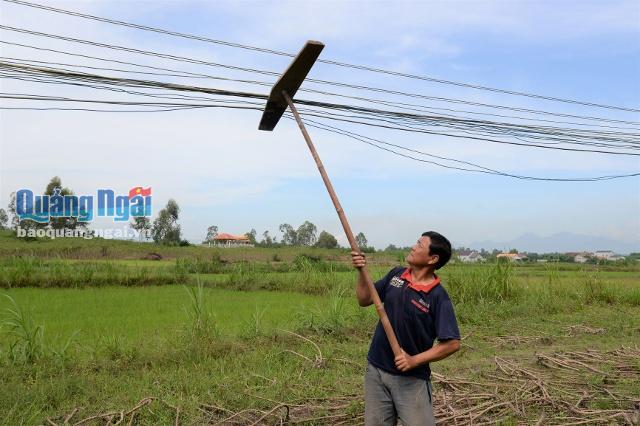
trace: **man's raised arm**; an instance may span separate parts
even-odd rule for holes
[[[370,293],[368,285],[364,276],[364,274],[358,274],[358,278],[356,288],[356,295],[358,302],[361,307],[365,307],[370,305],[373,303],[371,294]],[[357,269],[363,268],[366,264],[366,262],[364,254],[353,251],[351,252],[352,258],[352,262],[353,266]]]

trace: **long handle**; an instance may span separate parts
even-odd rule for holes
[[[297,122],[312,155],[338,215],[343,228],[352,250],[360,253],[360,251],[344,212],[319,156],[292,100],[285,90],[282,93],[290,108]],[[366,268],[366,267],[358,268],[360,278],[366,282],[381,323],[386,334],[388,340],[395,356],[400,355],[402,351],[382,303]]]

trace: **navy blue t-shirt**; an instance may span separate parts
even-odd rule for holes
[[[403,267],[395,267],[385,277],[375,283],[375,287],[379,295],[401,348],[409,355],[415,355],[431,348],[436,338],[440,341],[452,339],[461,339],[452,303],[444,287],[439,284],[430,289],[427,293],[409,286],[409,281],[401,277],[407,268]],[[371,344],[368,356],[368,361],[375,366],[390,373],[399,375],[412,376],[428,380],[431,372],[428,364],[422,365],[403,373],[395,367],[394,355],[383,328],[380,322],[378,322]]]

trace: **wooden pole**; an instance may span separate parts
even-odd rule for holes
[[[323,165],[303,122],[290,96],[286,91],[282,91],[282,95],[286,101],[295,118],[314,159],[321,176],[338,215],[343,228],[352,250],[360,253],[360,251],[344,212]],[[382,303],[366,268],[362,266],[358,271],[360,278],[366,282],[374,304],[382,325],[395,356],[400,355],[402,351],[396,337]]]

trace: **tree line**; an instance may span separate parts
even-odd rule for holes
[[[252,244],[258,247],[276,247],[293,246],[327,248],[339,248],[340,246],[335,236],[324,230],[317,234],[318,229],[316,225],[307,220],[296,228],[287,223],[280,224],[278,228],[281,234],[280,241],[276,236],[272,235],[266,229],[261,235],[261,239],[258,239],[257,231],[253,228],[244,234]],[[369,247],[366,236],[361,232],[354,237],[362,251],[374,251],[373,247]],[[218,226],[212,225],[207,228],[207,232],[203,243],[207,243],[213,241],[218,234]]]
[[[259,247],[275,247],[294,246],[328,248],[339,248],[340,246],[335,236],[323,229],[319,234],[317,226],[307,220],[296,228],[286,222],[278,226],[281,236],[280,240],[266,229],[259,240],[257,232],[254,228],[245,234],[252,244]],[[129,226],[139,233],[140,241],[151,240],[157,244],[186,246],[190,244],[183,236],[179,222],[180,208],[175,199],[170,199],[154,220],[146,216],[134,217]],[[71,230],[82,229],[86,234],[93,235],[94,231],[89,229],[86,223],[80,222],[74,217],[53,217],[44,224],[27,219],[21,220],[16,214],[16,194],[12,192],[7,210],[0,208],[0,230],[34,229]],[[526,252],[528,262],[546,261],[559,262],[574,262],[573,256],[566,253],[539,253]],[[53,196],[56,189],[60,189],[59,195],[75,195],[71,189],[62,185],[62,181],[58,176],[54,176],[45,187],[43,195]],[[375,252],[374,248],[370,246],[364,233],[360,232],[354,237],[361,250],[365,252]],[[501,251],[496,249],[489,251],[482,249],[478,253],[486,260],[493,262]],[[211,242],[218,234],[218,226],[209,226],[203,243]],[[382,252],[407,252],[411,247],[398,247],[390,243]],[[627,256],[627,262],[640,262],[640,253],[632,253]],[[461,247],[454,250],[454,256],[461,252],[469,252],[471,248]],[[589,263],[602,263],[602,260],[590,259]],[[511,249],[508,253],[518,253],[517,249]]]

